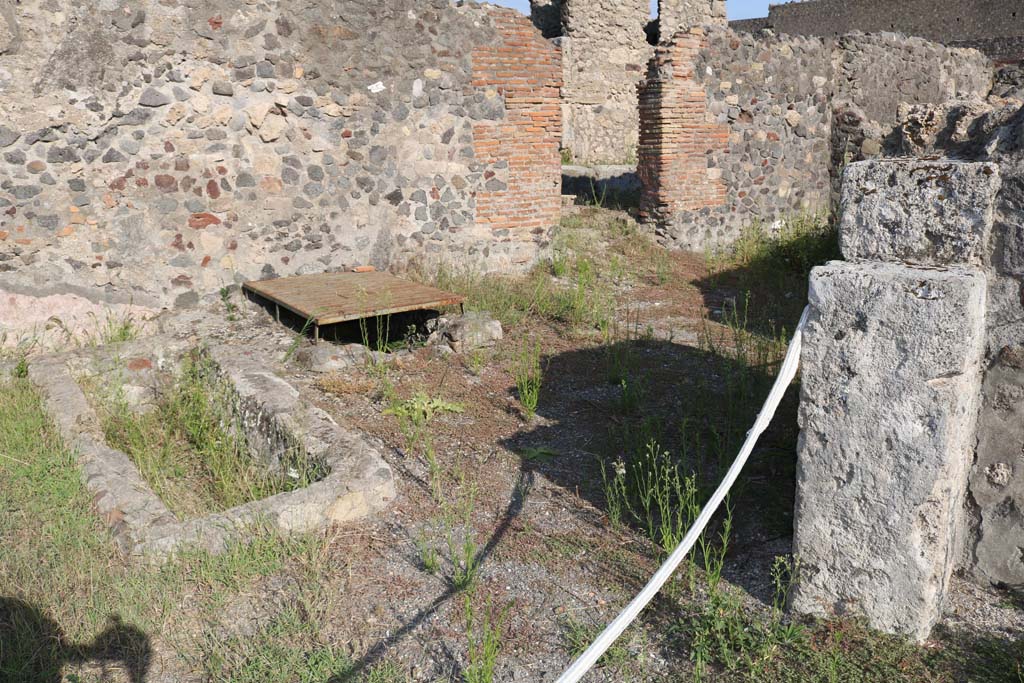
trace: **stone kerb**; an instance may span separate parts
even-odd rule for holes
[[[857,262],[833,262],[812,271],[809,292],[811,312],[804,336],[794,546],[803,570],[790,605],[797,611],[821,615],[858,614],[876,628],[925,640],[938,619],[965,536],[964,505],[975,443],[984,352],[987,279],[979,264],[991,227],[991,204],[1000,179],[992,165],[903,160],[855,164],[846,172],[842,225],[844,254]]]
[[[396,496],[392,472],[381,455],[381,447],[364,435],[341,428],[325,412],[303,400],[296,389],[268,369],[265,361],[239,354],[237,347],[215,347],[205,350],[235,394],[237,415],[245,432],[253,421],[270,440],[249,442],[255,457],[265,461],[281,436],[299,442],[310,458],[325,463],[327,475],[300,489],[249,502],[231,509],[185,520],[178,519],[148,485],[128,455],[105,444],[97,416],[75,378],[87,368],[103,367],[124,375],[127,389],[144,389],[154,369],[173,367],[189,348],[178,340],[154,338],[121,346],[111,353],[103,350],[54,356],[36,361],[30,367],[30,379],[38,387],[64,441],[76,451],[84,482],[93,497],[93,504],[122,553],[159,562],[188,547],[199,547],[213,553],[222,552],[232,540],[242,537],[255,525],[270,525],[285,533],[311,531],[364,517],[386,507]]]

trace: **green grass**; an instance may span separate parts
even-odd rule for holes
[[[496,610],[489,596],[480,610],[474,604],[474,596],[470,593],[464,596],[464,614],[466,626],[467,648],[467,664],[463,672],[465,683],[493,683],[498,657],[501,647],[502,633],[511,605],[506,606],[503,610]]]
[[[163,387],[152,410],[145,412],[134,411],[121,390],[92,383],[92,395],[108,445],[128,453],[146,481],[176,515],[183,518],[229,509],[244,503],[306,486],[321,474],[319,468],[298,451],[284,457],[286,472],[275,472],[253,460],[244,436],[236,425],[229,389],[218,379],[211,363],[200,354],[193,354],[185,358],[178,374]]]
[[[303,535],[286,539],[268,530],[255,529],[250,543],[232,545],[225,554],[214,557],[200,551],[189,551],[160,567],[129,563],[119,555],[91,507],[91,496],[82,484],[74,454],[63,446],[42,408],[41,401],[26,379],[0,380],[0,511],[0,547],[4,548],[0,565],[0,645],[0,680],[21,681],[51,680],[65,668],[94,659],[117,662],[131,670],[151,664],[153,639],[159,636],[186,649],[191,645],[186,635],[194,618],[248,587],[255,578],[283,571],[296,559],[322,567],[323,538]]]
[[[478,577],[481,559],[478,546],[475,540],[472,515],[474,510],[476,494],[471,487],[466,494],[454,503],[446,505],[444,511],[444,520],[447,531],[447,541],[450,562],[452,566],[451,585],[457,591],[464,591],[473,587]]]
[[[309,605],[289,606],[263,626],[255,635],[222,639],[210,636],[203,646],[204,666],[212,683],[264,683],[270,681],[285,681],[297,683],[321,683],[352,670],[352,662],[339,646],[325,641],[320,636],[320,625],[315,614],[310,613]]]
[[[543,377],[543,372],[541,366],[541,351],[539,343],[535,344],[526,343],[519,348],[516,356],[513,361],[512,372],[519,400],[527,420],[531,420],[535,416],[538,406]]]
[[[571,658],[575,659],[582,655],[603,630],[603,625],[588,624],[575,617],[566,617],[559,621],[560,633],[564,647]],[[616,640],[599,659],[596,666],[600,668],[608,667],[616,670],[620,670],[634,659],[630,652],[627,639],[623,636]]]

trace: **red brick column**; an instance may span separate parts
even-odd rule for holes
[[[707,108],[707,93],[695,74],[695,59],[708,42],[701,27],[676,35],[671,42],[658,48],[648,68],[647,78],[639,85],[640,137],[638,156],[638,174],[642,183],[641,216],[645,222],[666,223],[678,212],[721,206],[726,203],[726,188],[719,169],[708,167],[708,157],[714,152],[728,150],[729,127],[714,121]]]
[[[495,176],[505,185],[505,189],[480,190],[476,197],[476,220],[478,225],[489,226],[493,231],[510,230],[513,238],[525,239],[529,233],[541,234],[559,222],[561,209],[561,169],[559,149],[562,129],[560,95],[562,76],[560,51],[543,38],[527,18],[512,10],[494,9],[493,18],[502,40],[492,46],[476,48],[473,52],[473,86],[480,88],[493,88],[505,100],[506,114],[504,120],[479,122],[473,126],[474,149],[478,161],[490,164],[507,161],[507,178],[500,169]]]

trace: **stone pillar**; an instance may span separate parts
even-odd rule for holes
[[[658,9],[660,42],[665,43],[671,42],[676,33],[695,26],[718,25],[727,26],[726,4],[724,0],[658,0]]]
[[[639,124],[637,88],[654,48],[646,42],[645,28],[650,16],[648,0],[562,0],[562,52],[564,79],[562,94],[564,131],[563,146],[571,151],[577,164],[591,165],[635,163]]]
[[[964,502],[975,442],[985,336],[986,277],[980,266],[992,226],[992,205],[1000,183],[994,165],[904,160],[855,163],[848,168],[843,182],[841,240],[844,256],[856,262],[834,262],[812,271],[810,286],[811,313],[804,336],[794,549],[801,562],[801,577],[791,599],[794,610],[821,615],[853,614],[865,616],[872,627],[925,640],[940,615],[949,579],[958,560],[964,538]]]

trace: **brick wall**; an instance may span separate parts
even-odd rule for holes
[[[485,174],[486,182],[476,197],[476,221],[479,228],[489,229],[496,241],[521,241],[524,233],[533,233],[539,241],[545,240],[550,228],[558,223],[561,209],[559,148],[561,133],[560,87],[562,70],[559,52],[547,42],[526,18],[510,10],[496,11],[495,24],[501,38],[495,45],[476,48],[473,53],[473,87],[485,89],[484,97],[499,96],[504,98],[506,114],[502,121],[480,121],[473,126],[474,148],[477,160],[495,168]],[[528,260],[532,255],[527,249],[523,259]]]
[[[679,213],[724,205],[726,201],[726,187],[719,170],[708,166],[709,153],[727,150],[729,133],[728,126],[710,120],[704,86],[693,74],[698,52],[708,44],[703,29],[696,28],[679,36],[668,46],[659,49],[649,65],[648,77],[640,89],[640,116],[641,120],[638,173],[643,186],[641,215],[645,221],[660,223]]]

